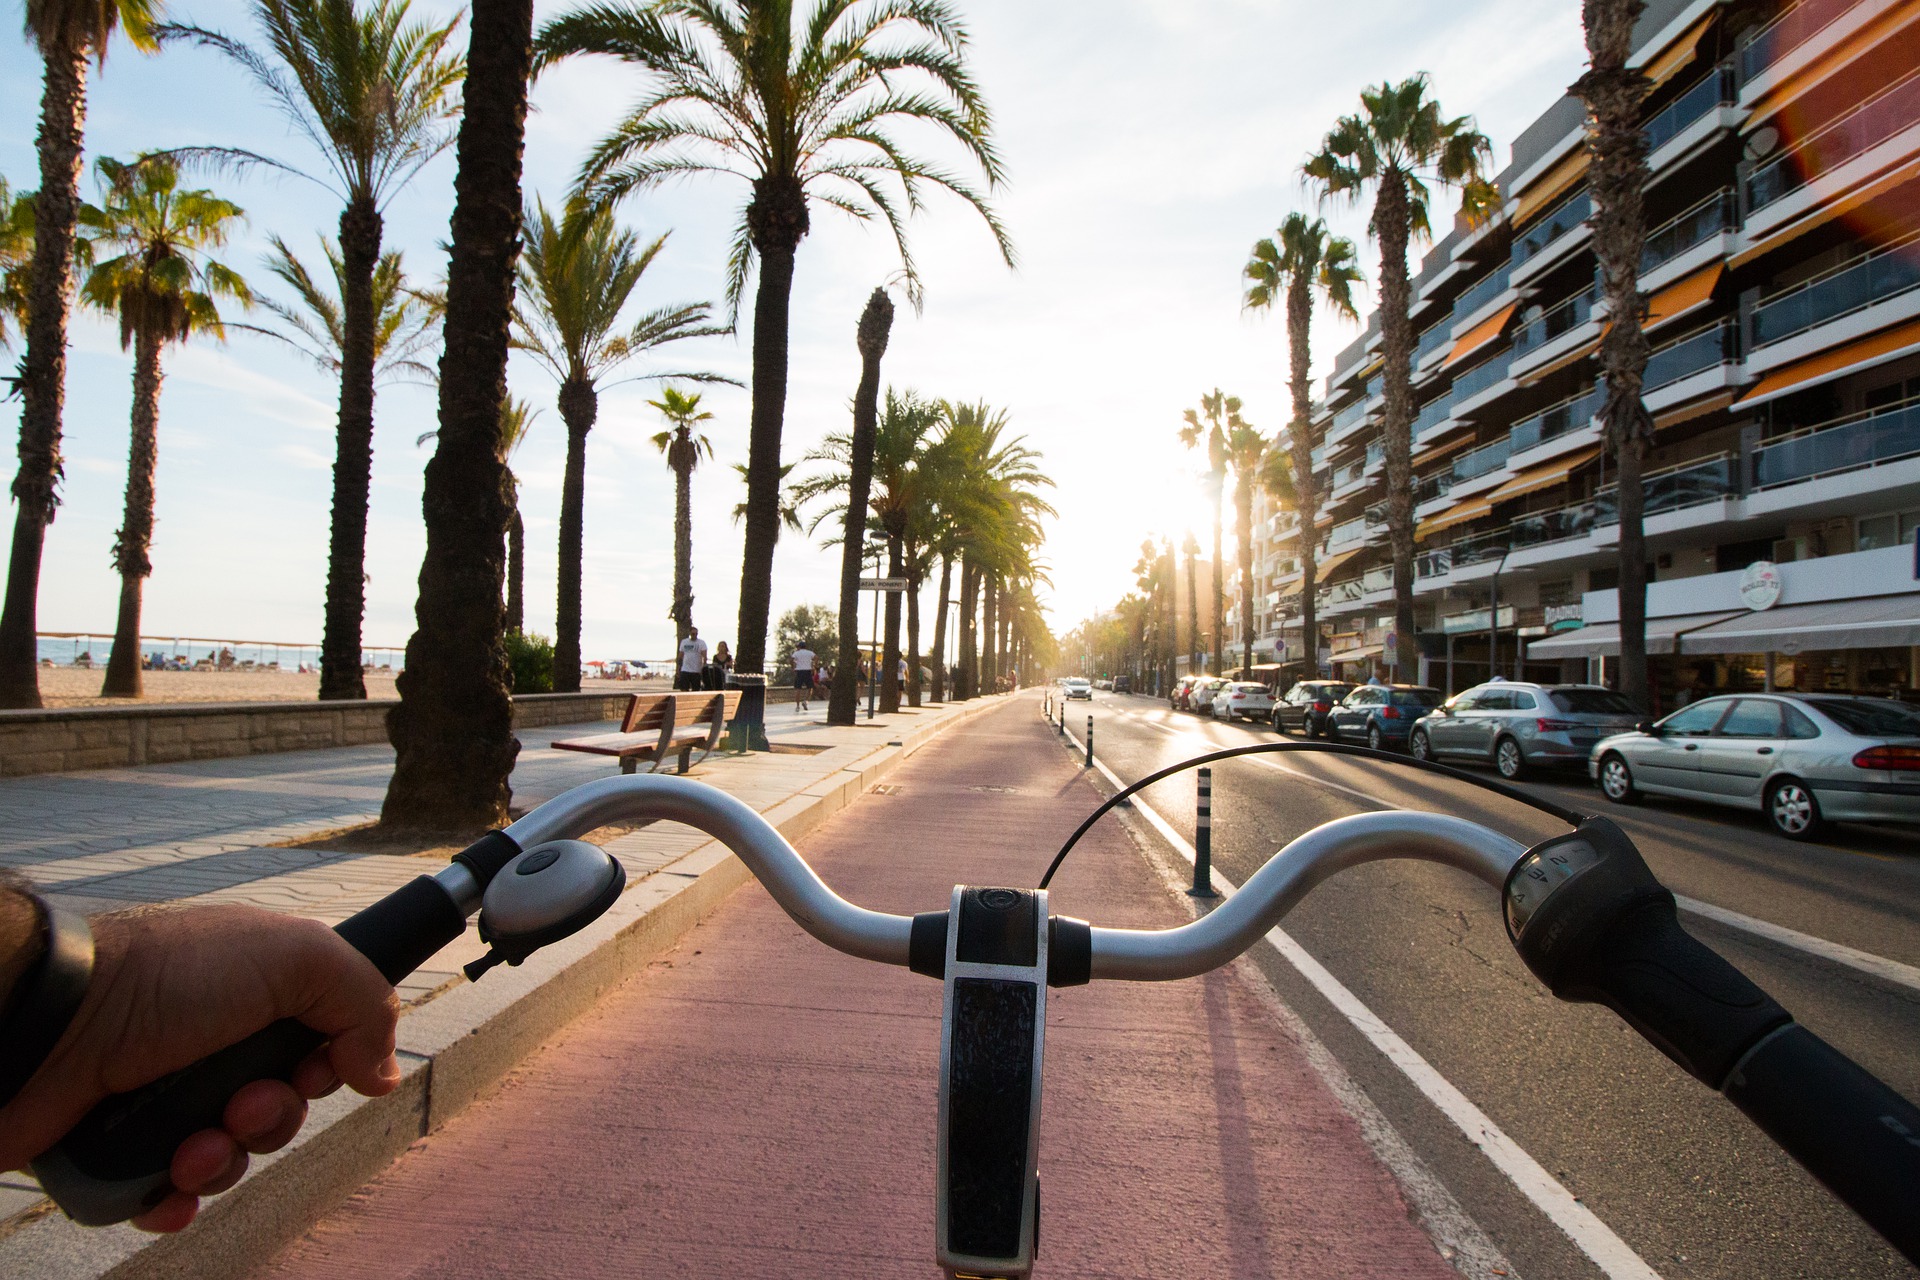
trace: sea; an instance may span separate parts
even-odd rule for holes
[[[208,638],[141,636],[139,649],[144,656],[162,655],[165,661],[190,667],[203,659],[219,663],[222,652],[231,650],[233,665],[261,667],[277,664],[280,670],[291,671],[318,665],[320,652],[318,643],[284,643]],[[40,634],[37,638],[37,659],[43,664],[105,666],[114,645],[111,634]],[[398,670],[404,665],[404,648],[363,648],[363,665]]]

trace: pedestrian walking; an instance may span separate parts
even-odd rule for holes
[[[710,691],[724,690],[733,661],[727,644],[724,640],[717,643],[714,650],[712,660],[705,670],[706,683],[705,688]]]
[[[794,674],[794,688],[796,692],[796,714],[810,711],[811,696],[816,686],[816,655],[803,640],[792,654]]]
[[[690,627],[688,636],[680,642],[674,686],[675,691],[699,691],[703,686],[705,669],[708,663],[708,645],[700,639],[697,627]]]

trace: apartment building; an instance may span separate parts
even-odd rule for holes
[[[1652,81],[1644,109],[1650,173],[1641,284],[1649,302],[1645,400],[1658,431],[1645,479],[1650,651],[1663,705],[1709,689],[1765,687],[1908,691],[1920,683],[1920,0],[1653,0],[1636,34],[1635,63]],[[1603,399],[1596,354],[1606,320],[1590,238],[1582,105],[1570,96],[1552,105],[1514,142],[1496,218],[1456,229],[1425,256],[1414,284],[1417,643],[1392,646],[1391,560],[1386,537],[1379,317],[1337,359],[1314,425],[1325,510],[1317,526],[1321,668],[1364,679],[1398,651],[1401,677],[1457,690],[1494,674],[1604,679],[1618,653],[1615,489],[1594,417]],[[1299,530],[1269,511],[1260,524],[1264,655],[1301,662]]]

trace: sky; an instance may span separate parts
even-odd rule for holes
[[[1346,0],[1336,20],[1307,0],[962,0],[974,72],[990,104],[1008,182],[991,197],[1017,248],[1018,268],[1006,267],[978,215],[955,199],[934,197],[909,228],[927,294],[922,312],[900,305],[882,371],[886,385],[1004,408],[1057,482],[1045,550],[1050,620],[1058,633],[1130,590],[1139,541],[1205,524],[1193,457],[1177,443],[1181,412],[1216,386],[1243,398],[1247,418],[1270,433],[1287,418],[1284,324],[1241,310],[1239,274],[1252,245],[1294,210],[1316,211],[1298,166],[1364,85],[1426,71],[1446,112],[1474,115],[1504,168],[1512,141],[1581,71],[1579,5],[1528,0]],[[315,643],[321,630],[338,384],[272,339],[240,334],[169,349],[160,419],[157,522],[143,634]],[[738,336],[693,340],[632,365],[605,391],[587,448],[583,652],[588,659],[659,657],[671,651],[672,479],[654,446],[659,369],[702,369],[748,381],[750,300]],[[39,614],[41,630],[111,632],[119,584],[109,561],[125,483],[131,364],[109,319],[80,313],[71,332],[63,504],[47,539]],[[90,93],[87,158],[206,143],[247,148],[317,172],[317,159],[233,67],[207,51],[176,47],[149,59],[117,40]],[[899,270],[887,233],[817,205],[797,258],[783,459],[796,460],[829,432],[847,430],[859,365],[853,332],[867,295]],[[379,389],[368,541],[366,644],[402,647],[411,632],[423,535],[419,492],[436,406],[431,388],[398,383]],[[620,216],[642,236],[672,235],[635,296],[637,309],[721,298],[728,242],[747,188],[735,179],[701,178],[629,200]],[[731,464],[746,460],[748,392],[718,385],[703,390],[714,454],[693,476],[695,620],[708,640],[734,640],[741,534],[730,513],[745,495]],[[537,81],[527,135],[526,192],[559,202],[584,154],[637,92],[636,73],[608,61],[573,61]],[[552,633],[564,436],[549,375],[516,353],[509,387],[542,411],[515,460],[528,539],[528,629]],[[266,290],[260,257],[273,233],[318,264],[320,233],[336,233],[339,201],[320,185],[258,172],[201,179],[249,213],[222,256]],[[442,274],[453,178],[451,153],[429,164],[385,209],[385,242],[423,283]],[[16,26],[0,45],[0,171],[19,191],[34,186],[40,62]],[[839,550],[789,532],[776,555],[773,611],[836,598]],[[171,15],[248,40],[257,34],[240,0],[171,0]],[[1313,335],[1316,380],[1358,329],[1320,314]],[[1365,209],[1324,209],[1337,232],[1364,238]],[[446,21],[462,10],[440,0],[415,0],[414,14]],[[17,430],[18,401],[0,405],[0,433]],[[537,1],[536,22],[570,6]]]

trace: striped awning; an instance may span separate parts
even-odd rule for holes
[[[1920,319],[1891,327],[1813,356],[1787,364],[1765,375],[1755,386],[1740,397],[1737,403],[1748,406],[1774,399],[1810,382],[1895,359],[1920,349]]]
[[[1562,483],[1571,472],[1600,455],[1601,449],[1596,445],[1564,456],[1538,466],[1507,482],[1487,495],[1485,501],[1493,505]]]
[[[1491,502],[1483,498],[1460,505],[1429,519],[1421,521],[1416,532],[1416,540],[1422,540],[1434,533],[1478,518],[1490,513],[1492,509]]]
[[[1591,159],[1588,147],[1582,144],[1520,193],[1517,207],[1512,219],[1512,225],[1517,230],[1548,210],[1585,175]]]
[[[1452,351],[1441,367],[1445,368],[1453,366],[1499,337],[1519,303],[1510,304],[1473,328],[1457,340]]]
[[[1643,328],[1651,330],[1680,317],[1691,313],[1709,303],[1714,290],[1724,273],[1724,264],[1716,262],[1655,293],[1649,301],[1647,314]]]

